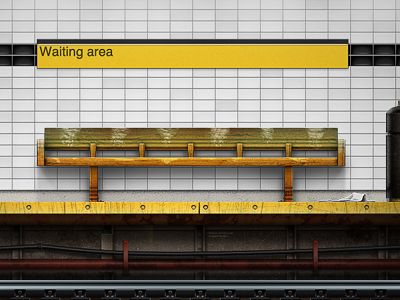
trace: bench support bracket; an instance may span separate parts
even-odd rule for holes
[[[341,166],[345,166],[346,154],[346,149],[345,140],[341,139],[338,140],[338,144],[337,157],[338,161],[337,165],[343,167]]]
[[[90,187],[89,188],[89,198],[90,202],[97,202],[99,201],[98,188],[98,167],[92,167],[94,166],[90,167],[89,182]],[[91,143],[93,144],[90,144],[90,157],[96,157],[96,144]]]
[[[290,167],[284,167],[284,197],[283,201],[286,202],[292,202],[293,200],[293,169],[290,165]],[[287,157],[291,157],[292,155],[292,144],[288,143],[287,143],[285,147],[285,156]]]

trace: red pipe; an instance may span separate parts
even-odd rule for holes
[[[314,240],[313,243],[313,258],[312,256],[313,262],[313,272],[318,272],[319,264],[319,256],[318,247],[319,245],[318,240]]]
[[[129,270],[129,242],[128,240],[124,240],[123,243],[123,268],[124,272],[128,272]]]
[[[272,260],[260,259],[208,259],[160,260],[130,260],[127,262],[110,259],[41,259],[0,259],[0,271],[35,270],[102,270],[106,271],[113,270],[131,270],[151,270],[155,271],[160,270],[247,270],[313,270],[317,267],[318,270],[400,270],[400,259],[330,259],[318,260],[316,265],[316,261],[312,259],[276,259]]]

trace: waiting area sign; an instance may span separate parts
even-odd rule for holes
[[[348,46],[347,41],[337,40],[193,40],[145,40],[64,40],[59,42],[55,40],[43,40],[38,42],[37,49],[37,68],[44,68],[224,68],[228,69],[255,68],[348,68]]]

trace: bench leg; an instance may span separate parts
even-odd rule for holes
[[[285,167],[284,170],[284,202],[292,202],[293,200],[293,168],[291,167]]]
[[[284,197],[283,201],[286,202],[292,202],[293,200],[293,168],[291,167],[284,167]],[[286,157],[291,157],[292,155],[292,145],[289,143],[287,143],[285,149],[285,153]]]
[[[99,201],[98,190],[98,167],[90,167],[90,187],[89,198],[90,202],[97,202]]]
[[[98,190],[98,167],[90,167],[89,178],[89,201],[92,202],[97,202],[99,201]],[[90,156],[95,158],[96,154],[96,144],[90,144]]]

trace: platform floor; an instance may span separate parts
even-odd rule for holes
[[[326,215],[333,214],[391,214],[400,215],[400,202],[203,202],[198,202],[0,202],[0,214],[4,215],[15,214],[126,214],[233,214],[320,214]]]
[[[400,225],[400,202],[264,202],[0,202],[0,225],[64,225],[68,224],[79,225],[326,225],[330,224],[343,225]]]

